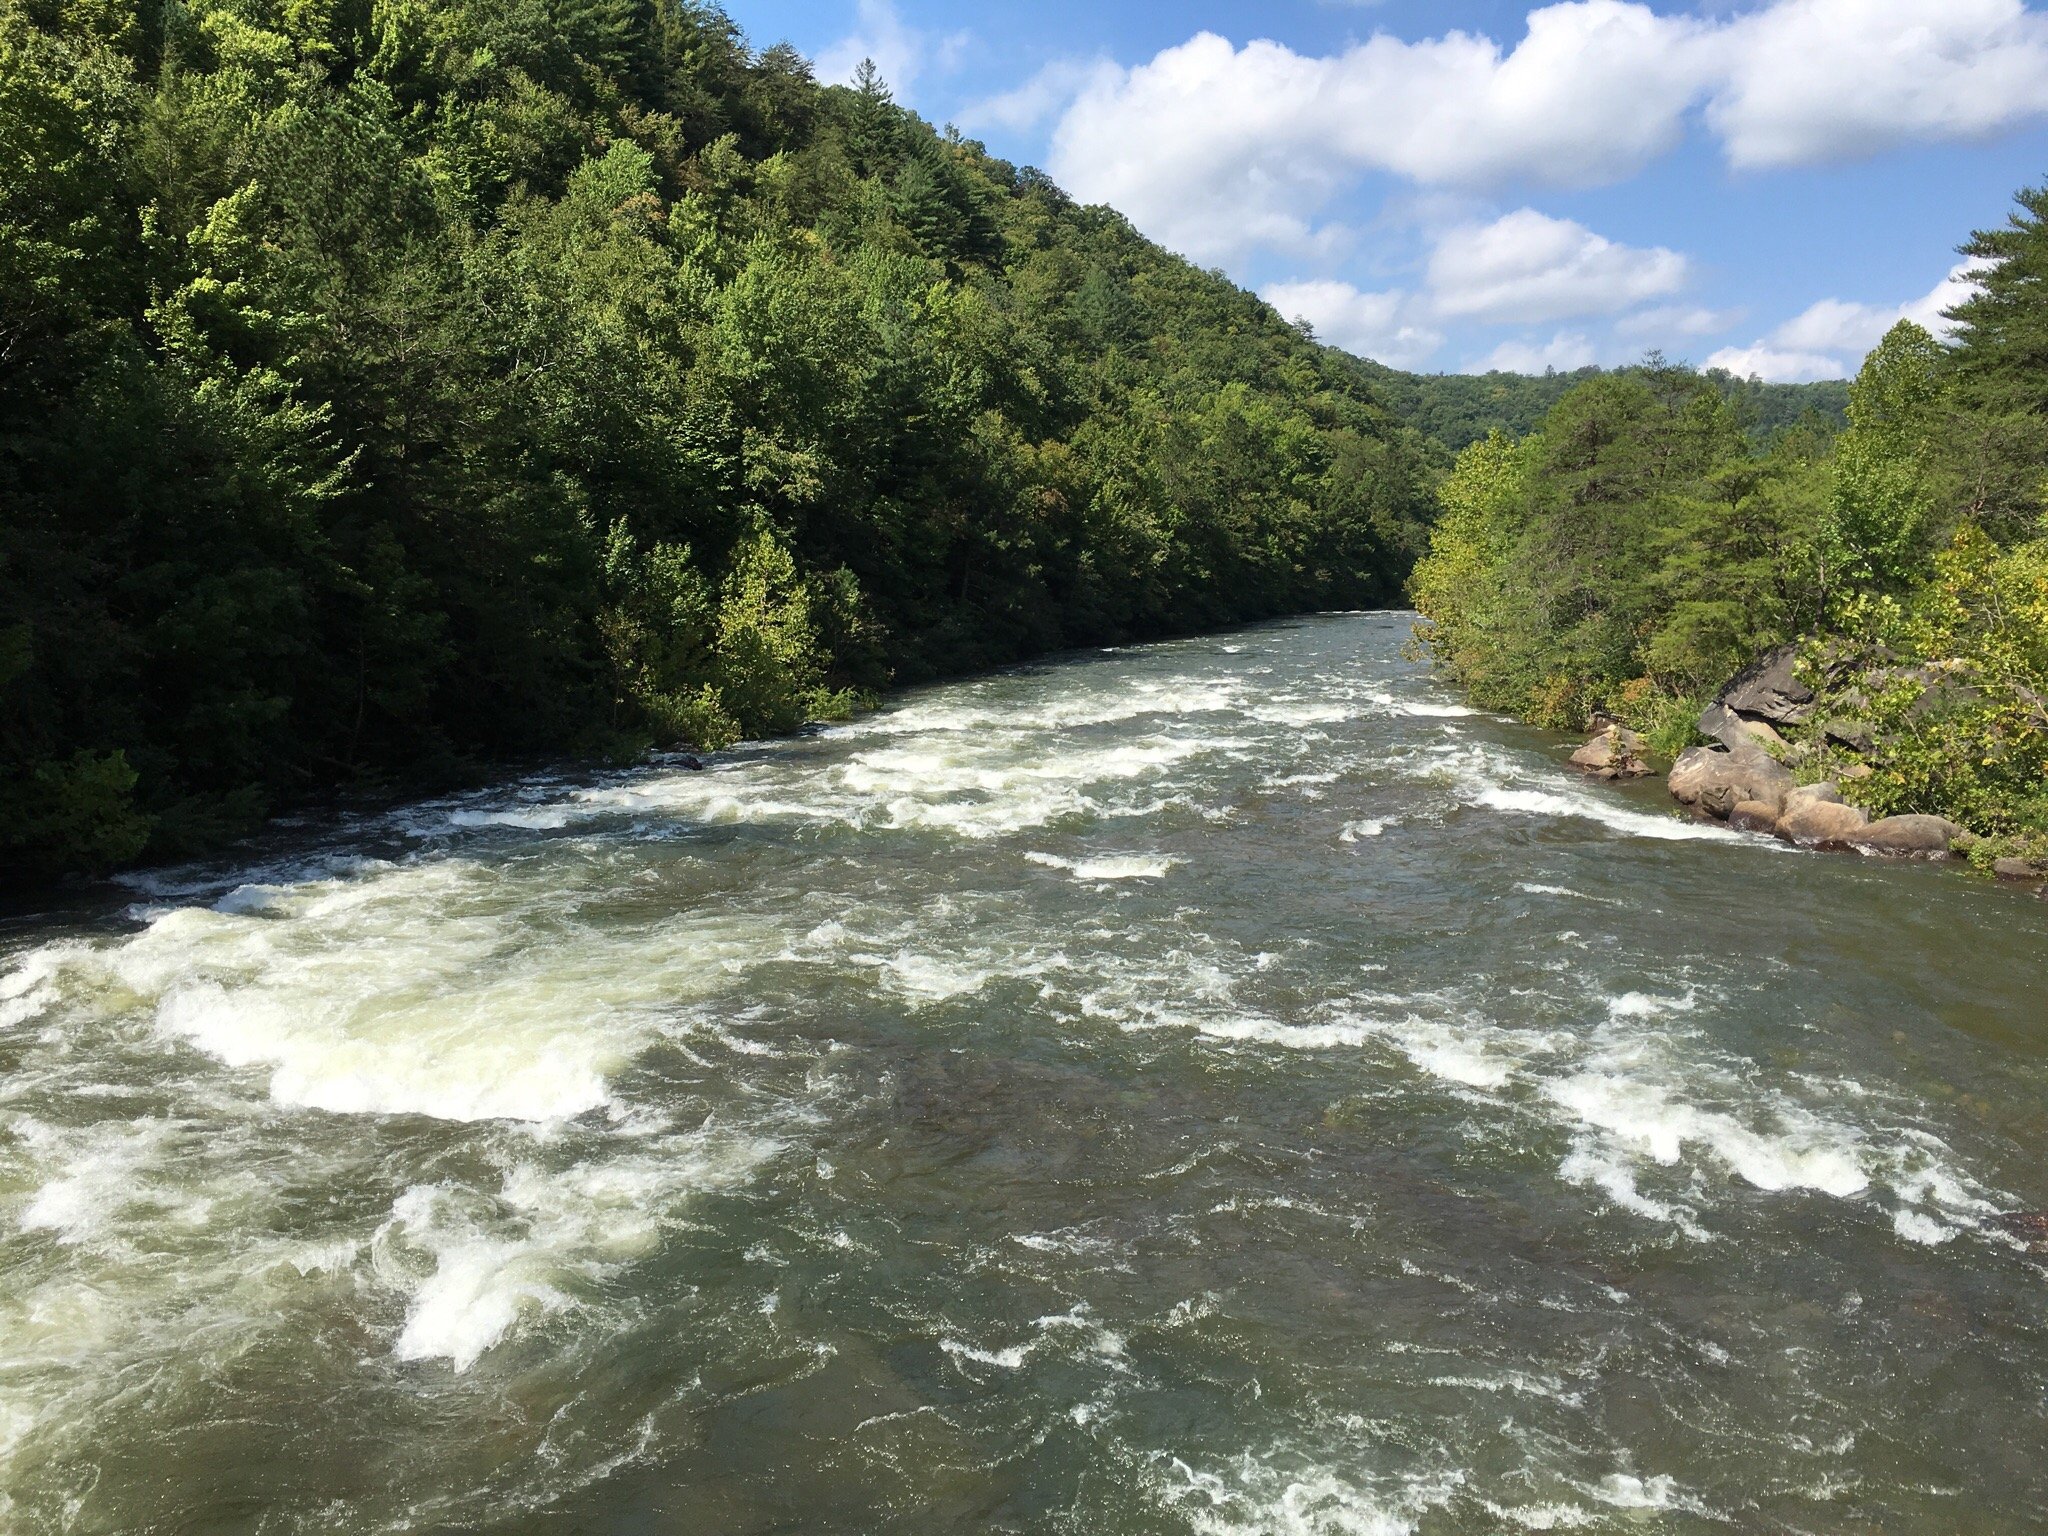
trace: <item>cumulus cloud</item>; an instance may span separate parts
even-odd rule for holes
[[[1415,317],[1413,297],[1400,291],[1368,292],[1342,281],[1314,280],[1270,285],[1261,296],[1288,318],[1307,322],[1328,343],[1397,368],[1417,368],[1429,361],[1443,344],[1443,335]]]
[[[960,127],[971,130],[1001,129],[1019,133],[1036,128],[1054,116],[1092,83],[1117,75],[1116,65],[1106,60],[1057,59],[1049,63],[1018,88],[968,104],[956,115]]]
[[[1598,352],[1588,336],[1578,333],[1559,332],[1548,341],[1512,340],[1501,344],[1472,371],[1478,372],[1497,371],[1528,374],[1541,373],[1551,368],[1566,372],[1595,364]]]
[[[933,65],[944,71],[955,67],[970,38],[966,31],[940,36],[907,24],[892,0],[860,0],[857,8],[858,24],[854,32],[821,50],[816,60],[817,76],[826,83],[847,84],[864,58],[873,60],[881,75],[899,98],[909,98],[920,77]]]
[[[2048,16],[2028,10],[2021,0],[1785,0],[1739,20],[1726,34],[1726,70],[1708,109],[1709,122],[1722,139],[1729,159],[1737,167],[1772,167],[1850,158],[1913,140],[1981,137],[2048,110]]]
[[[1841,358],[1827,354],[1805,352],[1772,346],[1765,341],[1750,346],[1722,348],[1707,359],[1707,367],[1724,369],[1740,378],[1756,377],[1774,383],[1802,383],[1847,377],[1848,367]]]
[[[1976,291],[1969,262],[1954,267],[1927,295],[1897,306],[1872,305],[1831,298],[1819,301],[1751,346],[1723,348],[1708,358],[1708,366],[1722,368],[1743,377],[1754,375],[1773,382],[1800,382],[1849,376],[1889,329],[1902,320],[1911,320],[1944,338],[1952,328],[1943,316]]]
[[[1072,95],[1053,134],[1050,168],[1082,198],[1113,203],[1149,232],[1198,258],[1223,259],[1261,246],[1299,251],[1319,244],[1322,211],[1361,176],[1380,172],[1430,186],[1591,185],[1623,180],[1675,146],[1699,110],[1738,168],[1805,164],[1868,153],[1902,141],[1977,136],[2048,114],[2048,16],[2016,0],[1781,0],[1718,17],[1659,13],[1633,0],[1568,0],[1531,11],[1514,47],[1466,31],[1410,42],[1382,33],[1330,56],[1304,55],[1271,40],[1235,44],[1206,31],[1136,67],[1094,69],[1040,82],[1043,96]]]
[[[1429,261],[1428,279],[1437,313],[1450,317],[1506,323],[1537,323],[1623,311],[1679,291],[1689,278],[1686,258],[1666,248],[1635,248],[1613,242],[1570,220],[1556,219],[1525,208],[1487,224],[1458,227],[1441,236]]]
[[[1700,306],[1668,305],[1644,309],[1623,317],[1616,322],[1616,333],[1621,336],[1654,338],[1715,336],[1727,332],[1742,320],[1744,312],[1738,309],[1718,310]]]

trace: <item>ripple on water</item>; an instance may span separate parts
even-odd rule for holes
[[[23,1531],[221,1526],[256,1506],[305,1529],[507,1528],[538,1517],[614,1529],[662,1506],[733,1512],[734,1529],[1027,1529],[1270,1534],[1833,1527],[1841,1487],[1887,1532],[1945,1532],[1964,1481],[1991,1507],[2035,1508],[2045,1496],[2037,1274],[1993,1224],[2042,1083],[1951,1020],[2019,1019],[2048,976],[2013,942],[2015,978],[1950,981],[1915,929],[1851,952],[1839,926],[1784,945],[1689,895],[1701,868],[1739,865],[1754,911],[1850,907],[1874,876],[1682,821],[1566,776],[1540,739],[1449,700],[1400,657],[1398,625],[1357,616],[1104,655],[922,692],[862,721],[713,762],[526,783],[391,812],[267,864],[137,876],[126,916],[31,935],[0,963],[0,1511]],[[1967,1431],[1988,1414],[2022,1455],[1992,1456]],[[1907,1391],[1892,1362],[1945,1362]]]

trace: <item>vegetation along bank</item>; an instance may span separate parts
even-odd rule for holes
[[[722,12],[690,1],[599,3],[0,0],[0,868],[33,878],[190,854],[250,828],[272,809],[337,789],[428,786],[522,755],[600,752],[782,732],[883,687],[1051,650],[1398,598],[1424,537],[1440,453],[1383,405],[1360,361],[1320,347],[1250,294],[1147,243],[1124,220],[901,110],[871,69],[854,89],[821,87],[793,49],[752,49]]]
[[[1495,432],[1466,448],[1440,491],[1443,511],[1413,582],[1430,652],[1478,703],[1562,730],[1614,723],[1581,759],[1598,772],[1639,772],[1647,755],[1674,760],[1673,793],[1703,810],[1816,845],[1969,856],[1979,867],[2014,878],[2048,879],[2048,187],[2022,192],[2007,224],[1975,235],[1962,249],[1979,264],[1978,291],[1955,311],[1948,344],[1906,321],[1887,334],[1850,387],[1840,432],[1816,412],[1762,444],[1745,434],[1726,390],[1685,369],[1649,368],[1573,386],[1525,438]]]

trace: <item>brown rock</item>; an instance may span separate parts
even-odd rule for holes
[[[2000,879],[2018,881],[2038,880],[2043,878],[2043,871],[2029,860],[2008,857],[1996,860],[1993,867],[1994,874]]]
[[[1809,797],[1789,803],[1778,825],[1779,834],[1804,847],[1844,846],[1852,835],[1861,831],[1868,823],[1867,814],[1859,808],[1833,801]]]
[[[1777,814],[1770,804],[1757,801],[1744,801],[1735,805],[1729,816],[1729,824],[1733,830],[1768,834],[1776,830],[1778,819]]]
[[[1594,776],[1606,779],[1642,777],[1651,770],[1644,758],[1642,737],[1620,724],[1610,724],[1575,752],[1569,760],[1573,765]]]
[[[1742,745],[1730,749],[1694,748],[1680,757],[1667,781],[1674,798],[1723,819],[1731,815],[1737,805],[1746,801],[1761,802],[1777,814],[1796,785],[1791,772],[1755,745]]]
[[[1785,804],[1787,812],[1805,805],[1819,803],[1844,804],[1838,785],[1833,781],[1823,781],[1816,784],[1801,786],[1788,793]]]
[[[1963,829],[1943,818],[1923,815],[1901,815],[1870,823],[1843,840],[1862,852],[1889,856],[1942,858],[1949,856],[1952,846],[1963,833]]]
[[[1859,781],[1866,780],[1873,776],[1875,771],[1872,766],[1866,763],[1857,763],[1842,769],[1840,773],[1840,778],[1852,781]]]

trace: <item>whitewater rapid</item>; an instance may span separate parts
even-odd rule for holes
[[[1951,1530],[1958,1498],[1991,1512],[1982,1530],[2035,1529],[2046,1482],[2041,1266],[2001,1216],[2048,1204],[2040,1152],[2048,966],[2038,908],[1938,871],[1821,858],[1678,818],[1657,796],[1579,782],[1548,739],[1459,705],[1404,656],[1405,615],[1341,615],[1064,661],[922,692],[809,738],[594,777],[547,777],[311,832],[257,861],[142,876],[104,910],[12,924],[0,949],[0,1525],[9,1530],[640,1530],[658,1513],[696,1529],[1361,1532],[1540,1530]]]

